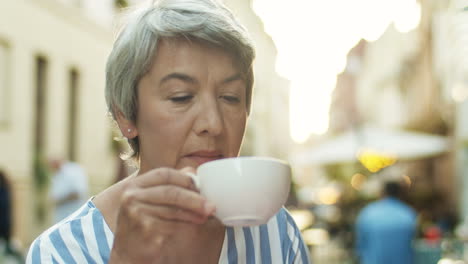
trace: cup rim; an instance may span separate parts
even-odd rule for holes
[[[288,162],[284,160],[272,157],[260,156],[238,156],[236,157],[229,157],[211,161],[202,164],[197,168],[199,169],[206,166],[212,165],[212,164],[225,162],[231,160],[256,160],[267,161],[281,164],[286,166],[290,166],[289,162]]]

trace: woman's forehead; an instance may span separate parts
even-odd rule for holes
[[[158,45],[155,51],[155,57],[157,57],[159,52],[164,52],[172,54],[179,53],[183,51],[188,52],[192,49],[202,49],[210,53],[222,53],[231,59],[233,64],[237,67],[240,67],[241,64],[239,60],[239,56],[236,56],[234,51],[220,45],[217,45],[208,41],[195,38],[173,37],[164,37],[159,40]]]
[[[187,71],[194,72],[201,71],[208,67],[211,72],[217,72],[221,74],[226,74],[231,75],[236,74],[240,74],[241,69],[229,52],[222,48],[203,41],[180,39],[166,39],[160,42],[156,50],[156,53],[151,64],[150,73],[159,75],[169,71]]]

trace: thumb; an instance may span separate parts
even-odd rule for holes
[[[190,173],[196,174],[196,169],[192,167],[185,167],[179,170],[181,171],[181,172],[185,174]]]
[[[192,184],[191,189],[198,191],[199,191],[198,180],[196,174],[196,169],[192,167],[185,167],[183,168],[179,171],[192,179]]]

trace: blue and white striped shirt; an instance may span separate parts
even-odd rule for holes
[[[29,250],[26,263],[64,263],[68,264],[77,263],[107,263],[109,259],[114,236],[110,229],[105,222],[101,213],[90,199],[85,205],[69,217],[48,229],[33,242]],[[267,223],[261,226],[238,228],[227,227],[220,257],[219,262],[231,264],[238,263],[310,263],[308,250],[303,241],[300,232],[290,214],[283,208]]]

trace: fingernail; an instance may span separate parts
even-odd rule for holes
[[[209,215],[215,212],[215,208],[216,210],[215,205],[208,201],[206,201],[204,207],[205,214]]]
[[[197,190],[198,192],[198,190],[195,177],[197,176],[194,173],[190,172],[186,172],[185,174],[191,178],[191,185],[192,189]]]

